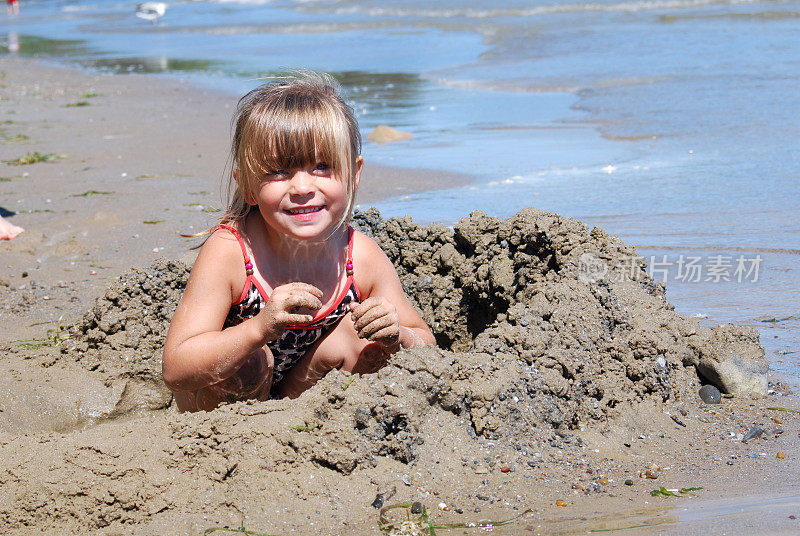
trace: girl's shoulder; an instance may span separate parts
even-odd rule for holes
[[[376,242],[370,237],[358,230],[354,230],[353,237],[353,258],[354,272],[359,288],[369,294],[369,290],[383,285],[388,279],[393,280],[397,278],[396,270],[391,261]]]
[[[235,227],[227,228],[218,226],[209,236],[203,244],[192,268],[192,275],[195,279],[212,280],[217,284],[223,284],[230,287],[232,295],[238,293],[246,280],[244,248],[241,236]]]
[[[388,259],[383,251],[377,243],[370,237],[359,230],[353,229],[352,243],[353,259],[354,263],[360,260],[369,263],[375,259],[372,258],[384,258]]]
[[[202,246],[201,252],[207,251],[226,256],[242,256],[244,251],[243,239],[241,233],[234,225],[226,224],[221,224],[212,229],[208,237]]]

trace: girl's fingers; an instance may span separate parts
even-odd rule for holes
[[[375,306],[380,304],[381,302],[380,298],[375,297],[371,297],[364,301],[359,303],[354,302],[351,306],[351,312],[353,321],[356,322],[367,312]]]
[[[392,344],[398,342],[399,338],[399,331],[395,324],[382,329],[372,334],[369,338],[369,340],[382,342]]]
[[[283,322],[282,323],[286,325],[297,324],[305,324],[310,322],[313,320],[313,316],[311,315],[292,313],[288,313],[282,317]]]
[[[393,306],[381,298],[370,298],[351,310],[353,322],[357,331],[359,331],[379,318],[385,316],[393,317],[396,322],[397,316]]]
[[[397,333],[399,329],[398,324],[396,319],[389,315],[385,315],[374,319],[365,325],[360,327],[356,326],[357,332],[360,338],[375,340],[375,335],[383,330],[393,330]]]
[[[314,286],[306,283],[300,282],[293,282],[283,286],[289,287],[293,290],[302,291],[310,293],[318,298],[322,298],[323,294],[321,290]]]
[[[286,310],[291,310],[299,308],[306,308],[314,310],[319,310],[323,305],[319,297],[313,294],[303,291],[297,291],[289,295],[284,302]]]

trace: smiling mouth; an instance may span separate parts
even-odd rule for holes
[[[321,206],[317,206],[313,207],[302,207],[294,209],[286,210],[286,212],[292,215],[306,214],[321,211],[323,207]]]

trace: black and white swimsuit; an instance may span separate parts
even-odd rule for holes
[[[274,360],[272,393],[287,371],[294,365],[310,350],[312,346],[331,330],[349,311],[351,302],[360,300],[360,293],[353,279],[352,251],[354,230],[350,226],[346,264],[347,278],[343,290],[331,306],[317,314],[310,323],[290,325],[284,331],[281,337],[267,343],[272,353]],[[244,321],[255,316],[265,307],[269,297],[253,274],[252,263],[241,235],[232,226],[220,225],[216,228],[223,228],[234,234],[238,241],[242,250],[247,277],[240,298],[231,307],[223,325],[223,329],[240,324]]]

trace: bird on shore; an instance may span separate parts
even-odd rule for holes
[[[137,5],[136,16],[145,20],[149,20],[155,23],[159,20],[158,19],[164,16],[167,6],[167,4],[163,2],[148,1]]]

